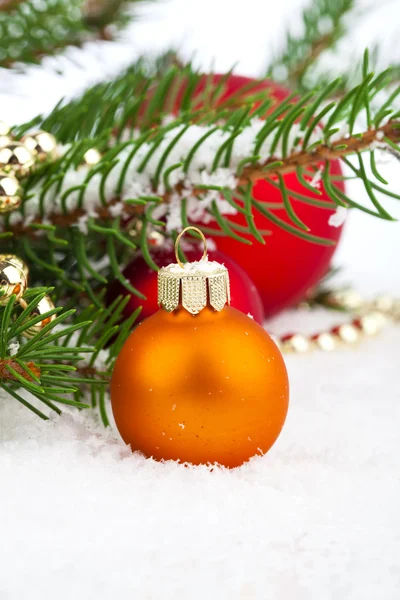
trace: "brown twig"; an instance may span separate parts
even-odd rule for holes
[[[311,152],[306,150],[294,153],[281,160],[282,164],[268,169],[268,165],[278,161],[275,157],[270,157],[261,165],[245,167],[239,180],[239,186],[262,179],[266,180],[272,176],[281,175],[295,171],[297,167],[307,168],[352,154],[364,151],[374,142],[378,141],[378,138],[385,137],[396,143],[400,140],[400,129],[397,122],[389,122],[377,130],[373,129],[369,130],[360,135],[347,137],[337,140],[332,147],[322,143]],[[48,220],[54,225],[61,227],[68,227],[75,224],[86,213],[84,209],[78,208],[67,214],[55,213],[48,215]],[[110,207],[120,202],[120,198],[115,198],[106,206],[102,206],[97,209],[98,220],[103,221],[112,218]],[[31,235],[37,234],[37,230],[23,223],[19,223],[10,228],[14,235],[26,234]],[[143,207],[126,204],[124,208],[124,215],[129,216],[140,215],[143,211]],[[192,194],[199,196],[204,193],[204,189],[194,189]],[[168,202],[171,196],[171,192],[164,196],[164,201]],[[180,183],[173,191],[178,192],[183,189]],[[33,221],[33,224],[40,224],[42,219],[38,218]]]
[[[13,10],[17,5],[21,4],[24,0],[0,0],[0,11],[4,11],[4,12]]]
[[[400,130],[398,122],[389,122],[377,130],[372,128],[361,135],[345,137],[336,141],[332,147],[325,144],[321,144],[314,149],[311,153],[307,150],[294,153],[288,157],[282,160],[282,165],[271,169],[266,173],[264,168],[269,166],[267,165],[277,161],[272,157],[267,160],[261,168],[247,167],[242,174],[242,180],[255,182],[260,179],[265,179],[272,174],[285,174],[294,170],[298,167],[307,167],[317,165],[326,161],[331,161],[347,155],[361,152],[367,149],[382,136],[387,138],[396,143],[400,140]]]
[[[329,33],[322,36],[311,45],[308,53],[303,60],[299,62],[293,70],[289,72],[288,79],[294,87],[297,87],[309,66],[314,63],[321,54],[327,49],[331,47],[335,39],[334,35],[333,33]]]
[[[16,377],[7,369],[7,365],[13,369],[21,376],[29,382],[34,381],[33,377],[19,364],[11,358],[6,359],[0,359],[0,381],[1,379],[5,380],[18,381]],[[40,368],[36,366],[34,362],[29,362],[25,364],[39,379],[41,374]]]

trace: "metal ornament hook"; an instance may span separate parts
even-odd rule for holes
[[[192,226],[188,226],[182,230],[176,239],[175,246],[175,254],[177,262],[181,268],[184,268],[184,263],[182,263],[179,257],[179,249],[180,241],[182,237],[187,231],[191,230],[197,232],[200,236],[203,242],[204,248],[203,254],[200,260],[203,261],[207,258],[207,244],[206,239],[202,231],[196,227]]]

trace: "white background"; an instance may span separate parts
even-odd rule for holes
[[[141,600],[188,599],[359,600],[395,600],[400,594],[400,532],[399,429],[400,425],[399,330],[391,324],[378,339],[369,340],[357,349],[287,358],[291,382],[291,405],[288,420],[279,440],[269,454],[233,471],[187,468],[174,464],[158,464],[129,453],[114,431],[109,433],[76,412],[43,424],[8,397],[0,397],[0,599],[101,599],[127,597]],[[22,121],[53,106],[60,96],[78,93],[81,88],[118,70],[141,52],[179,46],[185,56],[195,55],[199,65],[224,70],[238,62],[236,71],[248,75],[260,75],[269,55],[279,47],[285,27],[299,28],[299,1],[248,0],[244,2],[175,0],[151,4],[143,10],[142,22],[129,29],[119,44],[89,44],[84,53],[73,49],[70,60],[46,60],[44,68],[33,67],[22,75],[0,71],[0,117],[11,122]],[[387,223],[353,213],[335,260],[344,270],[343,278],[371,297],[380,292],[400,294],[400,232],[398,223]],[[335,62],[339,67],[359,59],[365,46],[382,46],[381,65],[398,58],[399,1],[375,5],[370,15],[355,20]],[[284,314],[274,323],[277,329],[314,329],[325,321],[325,315]],[[384,167],[394,189],[399,189],[399,164],[394,161]],[[349,191],[363,201],[365,194],[359,186]],[[400,216],[399,207],[393,202],[386,205]],[[54,70],[61,63],[65,71],[61,77]]]

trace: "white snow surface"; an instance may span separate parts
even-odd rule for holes
[[[234,470],[188,467],[169,461],[165,465],[129,452],[114,430],[106,432],[85,413],[70,413],[44,424],[15,402],[1,402],[2,443],[0,459],[2,488],[1,504],[2,526],[0,593],[1,598],[98,598],[123,597],[160,599],[308,599],[396,599],[399,589],[400,558],[399,403],[398,353],[399,331],[390,328],[377,340],[371,340],[355,351],[342,351],[332,355],[292,356],[287,359],[291,383],[291,402],[288,420],[277,443],[268,454]]]
[[[389,324],[380,335],[353,349],[286,357],[291,386],[290,410],[283,432],[270,452],[237,469],[186,467],[173,462],[159,463],[130,452],[113,427],[106,432],[89,412],[68,411],[46,423],[0,392],[0,600],[105,600],[122,597],[143,600],[397,600],[400,596],[400,396],[399,359],[400,328]],[[64,76],[56,74],[56,60],[46,61],[46,68],[32,67],[26,76],[0,72],[2,118],[11,121],[27,119],[52,107],[61,95],[77,93],[82,87],[117,70],[146,47],[158,50],[174,40],[188,56],[197,49],[196,60],[206,68],[214,55],[216,69],[225,70],[239,59],[238,72],[251,75],[261,72],[266,44],[278,47],[286,22],[295,30],[302,0],[246,0],[246,10],[240,10],[227,0],[211,1],[170,0],[148,7],[153,17],[138,24],[117,45],[90,44],[83,57],[77,50],[70,52],[85,68],[61,59],[66,69]],[[400,273],[396,262],[400,252],[399,225],[351,212],[335,262],[343,268],[338,280],[352,284],[367,298],[383,292],[400,295]],[[393,11],[396,1],[381,5],[351,33],[352,58],[380,38],[394,60],[396,27]],[[323,312],[289,311],[266,325],[276,334],[292,331],[313,332],[337,322],[339,317]],[[398,164],[386,156],[380,169],[398,190]],[[359,202],[368,200],[357,181],[348,190]],[[400,218],[399,205],[385,201],[385,207]]]

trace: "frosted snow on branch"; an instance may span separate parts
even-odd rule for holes
[[[25,226],[37,219],[43,223],[50,222],[58,215],[74,215],[72,222],[83,234],[89,231],[88,218],[121,217],[124,212],[132,214],[127,205],[143,199],[148,204],[154,197],[153,218],[165,218],[167,231],[182,228],[182,201],[186,200],[186,214],[190,221],[208,223],[212,218],[209,209],[215,204],[221,215],[235,214],[236,208],[221,195],[221,190],[234,190],[239,186],[240,166],[251,160],[251,167],[245,167],[243,183],[251,174],[253,181],[264,176],[263,166],[281,159],[284,172],[296,169],[297,164],[306,169],[308,164],[321,165],[324,161],[340,157],[330,138],[329,145],[325,145],[320,126],[316,126],[311,134],[307,133],[307,148],[302,147],[305,131],[295,122],[288,131],[272,130],[258,146],[266,121],[255,118],[239,132],[231,128],[217,128],[213,125],[178,124],[157,137],[142,143],[134,131],[134,138],[121,146],[110,171],[104,171],[108,164],[105,160],[91,170],[86,165],[67,169],[61,180],[57,179],[50,185],[45,176],[29,194],[20,211],[16,211],[10,215],[11,228],[21,223]],[[390,126],[350,136],[346,127],[340,128],[340,134],[346,137],[345,154],[371,149],[371,144],[386,144],[381,134],[394,137]],[[312,186],[319,187],[321,174],[318,169],[311,182]],[[167,200],[157,206],[159,196]],[[61,149],[67,153],[68,147]]]
[[[338,206],[336,210],[333,214],[331,214],[328,220],[328,224],[336,228],[342,226],[343,224],[346,220],[348,212],[347,208],[342,206]]]
[[[206,222],[210,218],[206,210],[215,200],[221,213],[225,215],[235,212],[231,205],[222,198],[219,190],[204,190],[200,199],[191,192],[198,186],[214,186],[234,190],[238,183],[236,174],[240,162],[253,155],[257,135],[264,126],[266,122],[255,118],[233,141],[229,167],[212,168],[214,159],[221,146],[233,135],[231,130],[217,130],[205,139],[195,153],[186,174],[181,166],[171,171],[168,178],[169,184],[174,191],[171,195],[169,206],[158,208],[158,219],[168,212],[167,228],[172,229],[180,225],[180,206],[183,198],[187,199],[187,212],[189,218]],[[142,171],[140,166],[153,146],[152,142],[143,143],[129,164],[120,196],[122,201],[165,194],[164,174],[173,166],[184,161],[197,142],[210,130],[211,126],[191,125],[182,135],[169,153],[162,166],[158,187],[154,189],[154,178],[163,156],[171,143],[182,130],[183,125],[179,125],[167,132]],[[63,179],[61,190],[57,190],[56,183],[45,192],[43,205],[44,215],[63,214],[61,199],[67,190],[84,184],[90,169],[84,165],[76,169],[68,170]],[[131,145],[124,147],[119,154],[117,163],[107,176],[104,193],[107,203],[111,203],[118,195],[117,191],[121,173],[137,141],[133,140]],[[101,205],[99,192],[102,176],[99,172],[89,180],[83,195],[82,207],[87,215],[94,216]],[[31,196],[24,204],[24,215],[17,211],[11,215],[11,225],[36,218],[39,214],[41,184],[39,184]],[[80,192],[75,190],[66,197],[65,204],[67,213],[79,208]],[[263,143],[259,151],[263,162],[271,156],[271,145],[275,135],[273,132]],[[292,126],[288,146],[289,153],[298,150],[299,126]],[[123,203],[109,207],[113,216],[118,216],[123,211]],[[80,219],[77,225],[82,233],[87,230],[86,217]],[[280,141],[272,154],[278,159],[282,157],[282,147]],[[318,139],[318,131],[311,142]]]

